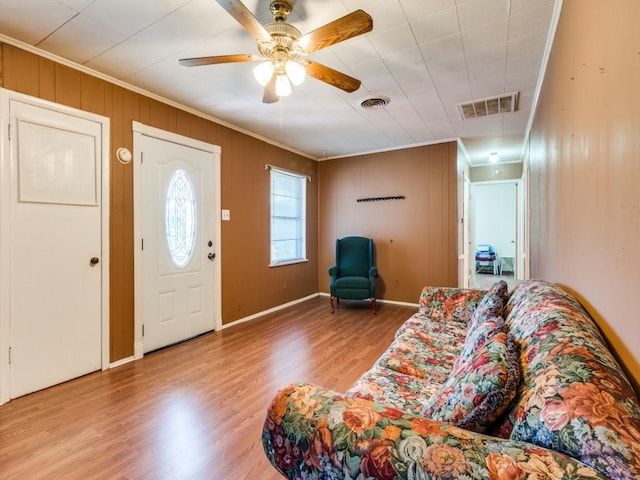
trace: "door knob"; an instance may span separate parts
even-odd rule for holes
[[[214,260],[216,255],[214,254],[216,253],[209,253],[208,255],[208,259],[212,261]]]
[[[90,265],[93,266],[94,266],[99,263],[99,258],[97,257],[92,257],[90,260]]]

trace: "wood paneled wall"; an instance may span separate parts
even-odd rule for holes
[[[133,355],[134,301],[133,268],[133,166],[120,164],[115,158],[114,151],[123,145],[133,151],[132,121],[138,121],[144,124],[221,146],[221,208],[231,210],[231,221],[222,222],[222,250],[218,258],[222,261],[222,313],[224,324],[317,292],[317,232],[318,190],[316,162],[171,106],[8,44],[2,44],[0,76],[4,88],[109,117],[111,121],[110,254],[110,310],[110,357],[113,362]],[[263,169],[266,162],[312,176],[307,193],[307,248],[310,262],[274,268],[268,268],[270,254],[269,207],[269,174]]]
[[[488,165],[470,168],[470,181],[475,183],[476,182],[501,181],[508,180],[518,180],[522,178],[523,170],[522,163],[507,163],[509,164],[495,165]]]
[[[564,0],[563,7],[531,134],[529,160],[531,191],[531,276],[559,283],[577,296],[599,325],[635,385],[636,391],[640,391],[640,323],[638,316],[637,299],[640,286],[640,258],[638,251],[640,232],[640,202],[638,198],[640,178],[640,30],[636,24],[640,14],[640,3],[635,0],[620,0],[616,2],[586,2],[579,0]]]
[[[335,239],[351,235],[357,235],[374,238],[377,264],[380,274],[377,286],[377,297],[389,300],[417,303],[422,287],[428,285],[457,286],[457,231],[456,227],[457,209],[457,143],[449,142],[440,144],[382,153],[320,162],[319,172],[320,184],[318,274],[318,284],[321,292],[329,292],[328,268],[335,263]],[[396,196],[406,196],[404,200],[357,202],[357,198]]]

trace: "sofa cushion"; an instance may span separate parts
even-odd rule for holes
[[[452,288],[424,287],[419,300],[419,312],[433,319],[449,319],[468,322],[472,314],[486,293],[486,290],[480,290]]]
[[[503,435],[511,430],[511,439],[526,441],[567,454],[594,468],[611,479],[640,478],[640,406],[636,395],[606,345],[595,324],[576,299],[555,285],[540,281],[530,281],[519,285],[511,295],[506,308],[506,324],[519,346],[522,381],[508,420],[498,431]]]
[[[465,338],[461,348],[460,353],[453,368],[459,368],[461,362],[462,362],[480,348],[490,339],[499,333],[505,331],[505,320],[500,316],[494,316],[485,318],[481,321],[477,321],[467,330]]]
[[[464,338],[468,330],[468,325],[467,321],[461,321],[450,319],[446,320],[442,319],[434,319],[422,313],[415,313],[399,327],[395,334],[396,338],[406,334],[413,335],[424,330],[441,329],[447,334],[456,336],[456,338]]]
[[[420,378],[432,383],[440,385],[445,382],[460,352],[467,330],[466,325],[460,322],[432,320],[421,314],[416,313],[399,330],[393,342],[376,364],[395,371]]]
[[[406,333],[396,338],[376,364],[392,370],[419,378],[425,379],[433,383],[442,384],[447,378],[458,356],[462,339],[453,335],[446,335],[442,336],[425,331],[415,331],[410,334]]]
[[[424,409],[426,402],[440,389],[441,383],[432,383],[424,379],[392,370],[379,365],[374,365],[371,369],[359,378],[347,391],[347,395],[372,401],[393,407],[408,413],[418,414]]]
[[[506,302],[508,291],[506,282],[500,281],[494,284],[479,301],[470,318],[466,324],[466,328],[464,342],[461,349],[456,349],[459,353],[458,362],[470,355],[490,338],[499,332],[505,330],[505,323],[503,317],[504,303]],[[448,321],[445,328],[454,330],[461,322]],[[443,321],[438,322],[432,320],[431,324],[444,323]]]
[[[337,288],[360,288],[369,289],[370,282],[368,277],[349,276],[345,276],[339,278],[335,280],[335,284]]]
[[[504,307],[508,298],[508,288],[507,284],[504,280],[500,280],[492,285],[473,312],[470,320],[469,321],[469,328],[471,329],[475,328],[475,324],[482,321],[487,318],[504,316]]]
[[[517,349],[512,337],[503,331],[498,331],[467,356],[456,363],[447,381],[425,406],[422,414],[430,418],[451,423],[457,426],[479,432],[484,432],[505,412],[515,397],[519,376]]]

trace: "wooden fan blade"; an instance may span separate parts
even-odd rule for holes
[[[224,8],[247,32],[251,34],[254,39],[265,42],[269,42],[272,41],[272,37],[263,26],[240,0],[216,0],[218,4]]]
[[[362,34],[371,31],[373,27],[373,20],[367,13],[361,10],[358,10],[325,25],[299,38],[297,44],[302,47],[308,54]]]
[[[265,87],[263,98],[263,103],[273,103],[278,102],[279,98],[276,93],[276,86],[277,74],[278,73],[274,72],[271,78]]]
[[[211,56],[191,58],[180,59],[179,62],[181,65],[190,67],[195,66],[229,63],[246,62],[253,62],[262,59],[260,56],[251,54],[237,54],[235,55],[229,55]]]
[[[333,86],[348,92],[354,92],[360,87],[361,81],[321,64],[311,61],[306,61],[304,66],[308,75]]]

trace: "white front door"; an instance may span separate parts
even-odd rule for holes
[[[10,339],[9,358],[9,398],[14,398],[101,369],[103,357],[102,346],[102,272],[104,265],[102,247],[102,181],[103,123],[71,114],[11,99],[9,103],[10,128],[9,157],[9,220],[3,215],[3,225],[8,226],[9,260],[3,265],[2,272],[8,271],[8,296],[2,298],[8,302]]]
[[[218,241],[214,227],[214,156],[211,152],[136,132],[135,137],[137,166],[137,178],[141,179],[139,197],[141,205],[141,238],[140,248],[142,273],[137,277],[142,284],[143,349],[145,353],[215,329],[214,310],[214,274]]]

